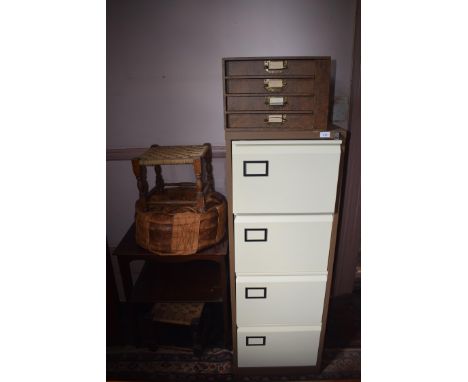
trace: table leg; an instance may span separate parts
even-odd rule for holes
[[[131,260],[125,258],[119,257],[118,260],[119,266],[124,292],[126,302],[129,302],[133,285],[130,266]]]

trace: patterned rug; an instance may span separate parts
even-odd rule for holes
[[[171,347],[160,347],[156,352],[129,346],[123,347],[112,347],[107,349],[107,379],[130,379],[176,381],[234,381],[231,371],[232,352],[226,349],[216,348],[206,350],[201,357],[195,357],[191,349]],[[269,378],[264,376],[252,377],[244,377],[242,381],[289,381],[356,378],[360,377],[361,352],[359,348],[324,349],[323,368],[320,374],[293,376],[277,376]]]

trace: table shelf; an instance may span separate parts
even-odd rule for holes
[[[226,346],[229,342],[230,336],[228,281],[228,241],[227,236],[218,244],[191,255],[157,255],[148,251],[137,244],[135,238],[135,225],[133,224],[112,254],[118,258],[118,260],[126,301],[136,306],[140,304],[152,304],[158,302],[201,302],[210,303],[214,302],[222,304],[223,310],[224,332],[224,339]],[[142,259],[144,263],[142,270],[135,283],[133,283],[130,268],[131,263]]]
[[[130,302],[135,303],[150,303],[155,301],[162,302],[221,302],[223,299],[223,283],[227,283],[227,280],[220,280],[219,265],[211,261],[203,260],[195,260],[190,262],[180,263],[165,263],[155,264],[151,262],[146,262],[133,288],[130,298]]]

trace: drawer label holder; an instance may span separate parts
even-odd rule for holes
[[[264,119],[264,122],[267,123],[282,123],[286,122],[287,116],[286,114],[269,114],[267,118]]]
[[[246,346],[265,346],[266,344],[266,336],[247,336],[246,339]]]
[[[244,241],[247,242],[266,242],[267,240],[268,229],[266,228],[245,228],[244,231]]]
[[[266,91],[273,92],[278,92],[282,90],[286,87],[286,81],[282,79],[264,79],[264,87]]]
[[[265,287],[246,287],[245,290],[245,298],[248,299],[266,299],[267,297],[267,288]]]
[[[248,176],[268,176],[269,174],[269,161],[243,161],[243,176],[247,177]]]
[[[283,96],[268,96],[270,97],[265,97],[265,104],[269,106],[284,106],[286,105],[288,101],[287,97]]]
[[[264,63],[264,67],[266,71],[273,70],[280,70],[285,69],[288,67],[287,64],[287,60],[265,60]]]

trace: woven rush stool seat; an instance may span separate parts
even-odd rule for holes
[[[205,145],[193,145],[189,146],[154,146],[149,149],[139,157],[139,161],[140,165],[155,165],[178,164],[191,164],[196,160],[203,157],[209,149],[209,147]]]
[[[132,160],[132,167],[137,180],[139,198],[136,204],[135,222],[136,226],[136,241],[142,247],[158,255],[189,255],[220,242],[225,235],[226,215],[226,201],[223,195],[215,192],[212,163],[212,151],[209,142],[202,145],[176,146],[163,146],[153,145],[139,157]],[[192,164],[196,180],[195,183],[182,182],[176,183],[165,183],[162,174],[161,165],[185,165]],[[147,166],[154,166],[156,178],[156,186],[150,190],[146,179],[147,171]]]
[[[163,322],[167,323],[190,326],[194,319],[198,319],[200,318],[205,304],[202,302],[196,302],[190,303],[184,302],[186,303],[156,303],[154,304],[151,312],[153,321]]]
[[[149,313],[149,321],[143,322],[149,328],[148,333],[149,335],[147,341],[150,349],[155,350],[164,335],[163,333],[174,329],[173,325],[181,327],[185,327],[186,336],[188,328],[192,343],[193,352],[196,356],[200,356],[207,341],[209,323],[204,312],[205,303],[201,302],[177,302],[163,303],[159,302],[154,304]]]

